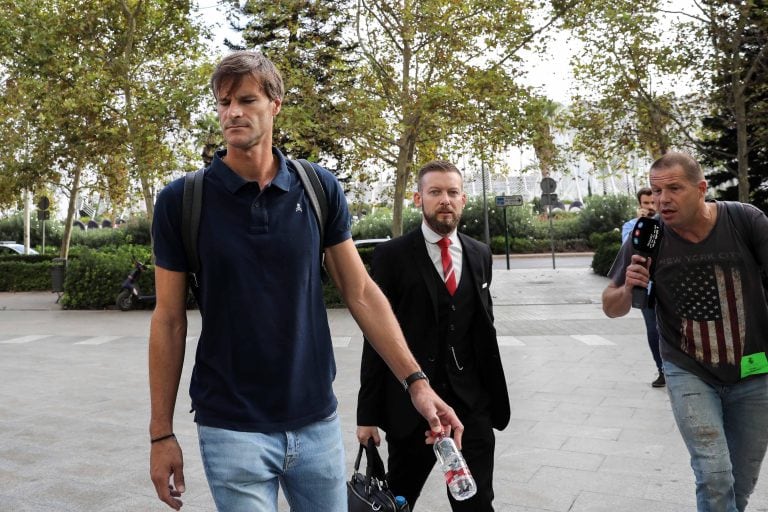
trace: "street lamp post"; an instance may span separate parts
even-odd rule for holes
[[[482,187],[483,208],[484,216],[484,231],[485,243],[490,246],[489,224],[488,215],[488,211],[486,193],[487,188],[486,184],[486,180],[485,165],[484,158],[482,158],[481,161]]]

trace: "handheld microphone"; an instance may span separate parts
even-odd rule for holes
[[[642,217],[637,220],[631,234],[631,241],[634,252],[647,258],[651,257],[655,258],[662,238],[662,232],[660,223],[655,218]],[[652,303],[653,291],[652,273],[647,288],[635,286],[632,291],[632,307],[637,308],[647,308]]]

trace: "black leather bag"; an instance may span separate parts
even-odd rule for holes
[[[366,445],[360,445],[359,450],[354,466],[354,471],[350,480],[347,484],[348,504],[348,512],[369,512],[373,511],[384,512],[397,512],[408,509],[398,509],[395,501],[395,497],[389,489],[386,480],[384,464],[371,437]],[[364,475],[359,472],[361,458],[364,451],[366,455],[366,470]]]

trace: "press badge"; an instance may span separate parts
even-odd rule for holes
[[[768,359],[765,352],[761,352],[757,353],[751,354],[742,357],[741,362],[741,378],[757,374],[768,373]]]

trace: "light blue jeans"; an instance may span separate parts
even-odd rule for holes
[[[731,385],[713,386],[668,361],[663,361],[664,373],[674,415],[679,429],[690,453],[696,484],[697,508],[699,512],[743,512],[746,508],[749,497],[755,487],[768,442],[768,375],[762,375]]]
[[[278,487],[282,488],[292,512],[312,512],[347,511],[347,503],[344,453],[339,418],[335,413],[330,417],[297,430],[273,433],[240,432],[198,425],[199,442],[205,472],[217,509],[222,512],[276,512]]]

